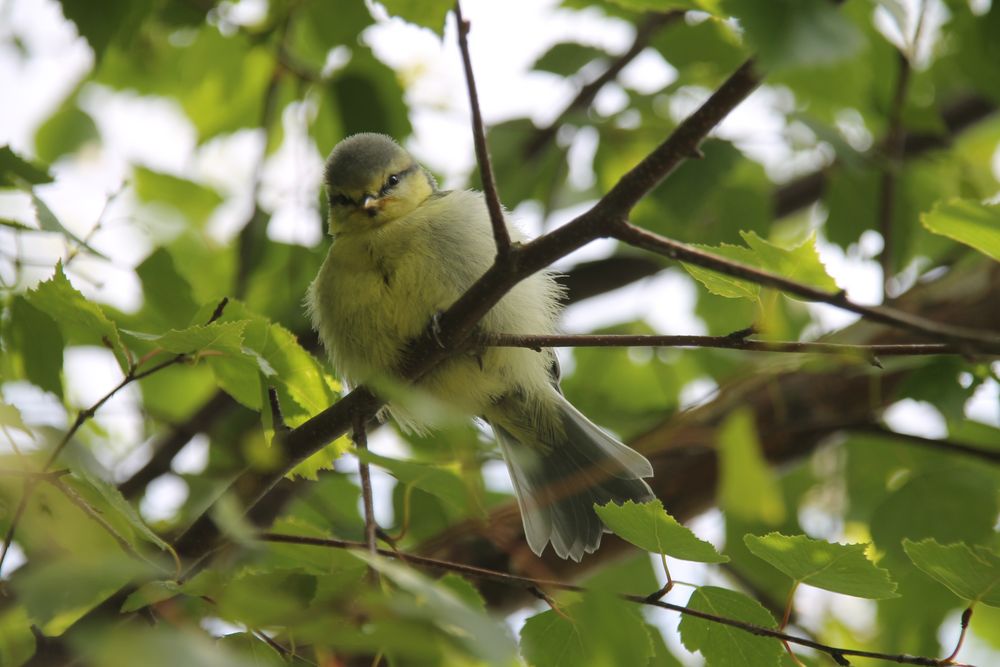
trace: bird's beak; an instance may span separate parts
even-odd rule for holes
[[[362,208],[366,211],[371,211],[376,208],[379,200],[375,197],[371,195],[365,195],[362,200],[361,204]]]

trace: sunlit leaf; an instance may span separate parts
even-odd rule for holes
[[[721,473],[720,490],[720,503],[727,512],[746,520],[753,521],[758,520],[770,525],[775,525],[783,519],[786,510],[776,482],[763,457],[752,413],[745,409],[736,411],[724,422],[719,435],[719,449]]]
[[[958,596],[972,603],[980,602],[993,607],[1000,607],[1000,556],[995,551],[979,545],[969,546],[963,543],[942,545],[932,538],[916,542],[907,539],[903,541],[903,547],[907,555],[919,569],[946,586]]]
[[[19,357],[24,375],[33,384],[61,398],[63,393],[62,385],[63,339],[55,322],[49,315],[36,308],[24,297],[18,296],[13,299],[10,305],[11,321],[5,331],[7,349],[12,352],[16,351],[20,353]]]
[[[945,202],[940,202],[930,211],[921,216],[922,225],[931,231],[948,237],[972,247],[1000,262],[1000,204],[987,205],[975,200],[965,199],[952,199]]]
[[[895,597],[895,586],[886,570],[875,566],[866,556],[867,544],[839,544],[809,538],[804,535],[786,536],[775,532],[762,537],[754,535],[745,535],[744,541],[751,552],[783,572],[797,582],[852,596],[873,599]]]
[[[647,663],[653,651],[648,631],[636,606],[608,594],[589,593],[583,596],[582,601],[557,611],[549,610],[529,618],[521,630],[521,651],[528,664],[534,667],[567,667],[621,664],[638,665]],[[616,632],[606,632],[608,627],[616,627]]]
[[[630,500],[622,504],[609,503],[595,508],[602,521],[617,535],[643,549],[684,560],[711,563],[721,563],[730,560],[725,556],[719,554],[712,544],[700,539],[689,529],[677,522],[664,508],[659,500],[638,504]]]
[[[685,647],[692,651],[699,651],[712,667],[776,666],[783,650],[780,643],[772,639],[758,636],[737,628],[705,620],[689,615],[682,615],[679,626],[680,636]],[[739,592],[712,586],[701,586],[693,592],[687,606],[696,610],[769,628],[775,628],[776,624],[771,614],[758,602]]]
[[[117,326],[104,313],[99,305],[87,299],[69,283],[60,263],[52,277],[27,293],[26,298],[31,305],[49,315],[58,325],[63,336],[69,343],[94,345],[111,348],[122,369],[127,369],[129,364]]]
[[[440,35],[443,33],[445,17],[455,4],[449,0],[379,0],[385,6],[389,13],[421,26],[429,28]]]
[[[447,586],[431,581],[414,569],[383,558],[358,552],[358,557],[363,559],[398,586],[421,600],[424,612],[413,609],[412,613],[430,613],[435,622],[467,646],[468,650],[491,665],[508,665],[516,654],[515,644],[504,626],[469,604]]]

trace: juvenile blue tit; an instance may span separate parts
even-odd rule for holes
[[[420,334],[437,314],[447,309],[490,267],[497,252],[484,196],[476,191],[439,191],[433,177],[405,150],[387,136],[367,133],[348,137],[334,148],[325,165],[325,182],[330,207],[329,228],[334,240],[318,275],[308,290],[307,303],[312,321],[338,373],[352,386],[394,377],[408,343]],[[651,500],[653,494],[642,478],[654,475],[649,461],[590,422],[563,397],[558,386],[558,366],[552,351],[492,347],[452,357],[419,380],[418,388],[471,417],[479,417],[491,425],[512,478],[529,547],[540,556],[549,542],[560,557],[576,560],[598,548],[605,528],[592,506],[597,503]],[[550,274],[542,271],[520,282],[487,313],[478,326],[481,333],[546,334],[555,332],[560,290]],[[395,403],[386,409],[405,430],[427,429],[427,420]],[[513,241],[525,240],[517,229],[509,229]]]

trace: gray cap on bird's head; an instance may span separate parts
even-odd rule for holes
[[[326,162],[324,177],[327,185],[334,185],[341,189],[352,190],[361,190],[368,186],[371,177],[404,160],[414,162],[408,152],[389,136],[376,133],[359,133],[346,138],[336,145]]]

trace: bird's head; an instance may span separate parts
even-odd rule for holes
[[[325,165],[325,180],[330,212],[330,232],[335,233],[358,231],[370,229],[392,222],[411,212],[427,199],[437,188],[433,177],[404,149],[388,136],[372,133],[360,133],[344,139],[332,151]]]

